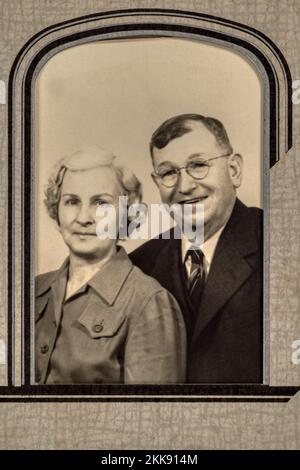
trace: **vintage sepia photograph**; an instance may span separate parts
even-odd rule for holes
[[[298,36],[300,4],[292,0],[286,2],[234,0],[203,1],[155,0],[106,1],[3,0],[0,18],[0,138],[1,142],[0,227],[1,256],[0,271],[0,449],[91,450],[97,464],[197,464],[204,461],[200,450],[299,449],[300,358],[299,273],[299,97],[300,85]]]
[[[33,384],[176,384],[264,383],[264,376],[263,239],[264,183],[263,178],[264,133],[263,129],[264,91],[261,78],[251,61],[238,53],[209,41],[157,37],[97,41],[66,48],[48,59],[39,72],[34,85],[35,111],[34,151],[35,155],[35,302],[34,352],[32,356]]]

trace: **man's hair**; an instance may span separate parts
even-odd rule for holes
[[[191,122],[200,122],[214,135],[219,146],[230,154],[233,152],[226,130],[221,121],[214,118],[196,114],[181,114],[167,120],[162,124],[158,128],[153,134],[150,143],[150,153],[153,160],[153,149],[156,148],[160,149],[165,147],[172,140],[192,131]]]

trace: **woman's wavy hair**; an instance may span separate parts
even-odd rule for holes
[[[128,206],[142,201],[142,187],[140,182],[134,173],[121,162],[120,158],[109,152],[98,147],[86,147],[70,155],[59,160],[53,168],[52,174],[49,178],[44,192],[45,196],[44,202],[49,216],[56,221],[59,226],[58,210],[61,194],[61,189],[64,177],[67,171],[80,171],[95,168],[100,166],[112,168],[115,172],[122,194],[127,196]],[[130,217],[126,223],[130,223]]]

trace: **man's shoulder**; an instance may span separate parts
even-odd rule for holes
[[[248,214],[249,218],[254,226],[255,231],[259,234],[261,234],[263,229],[263,209],[262,209],[258,207],[252,207],[247,207],[248,211]]]
[[[251,206],[246,208],[252,213],[250,214],[252,214],[258,218],[262,218],[263,216],[263,209],[259,208],[260,207]]]
[[[230,218],[225,228],[220,240],[223,249],[227,249],[229,243],[233,244],[241,253],[246,254],[258,252],[263,245],[263,210],[258,207],[247,206],[239,200],[237,200]]]
[[[162,252],[171,243],[175,241],[169,238],[164,238],[164,234],[160,234],[158,237],[151,239],[140,246],[130,253],[129,256],[134,265],[141,267],[142,271],[147,272],[151,271],[151,268],[155,263],[158,256],[161,256]]]
[[[263,221],[263,211],[261,208],[252,206],[247,206],[242,202],[238,199],[237,199],[231,216],[228,224],[234,228],[236,227],[240,230],[244,231],[249,230],[250,226],[252,226],[258,231],[262,231]]]
[[[137,255],[155,253],[161,249],[165,241],[166,240],[162,240],[159,238],[154,238],[147,241],[141,245],[129,254],[129,255],[131,259]]]
[[[258,222],[262,222],[263,220],[263,209],[262,209],[258,207],[252,206],[248,206],[250,207],[247,207],[248,212],[254,220]]]

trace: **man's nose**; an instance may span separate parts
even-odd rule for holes
[[[83,204],[82,203],[78,212],[76,221],[80,224],[83,225],[92,224],[94,221],[94,217],[92,209],[89,205]]]
[[[193,177],[188,174],[185,168],[184,168],[180,170],[178,186],[178,191],[183,194],[187,194],[194,190],[197,186],[196,182]]]

